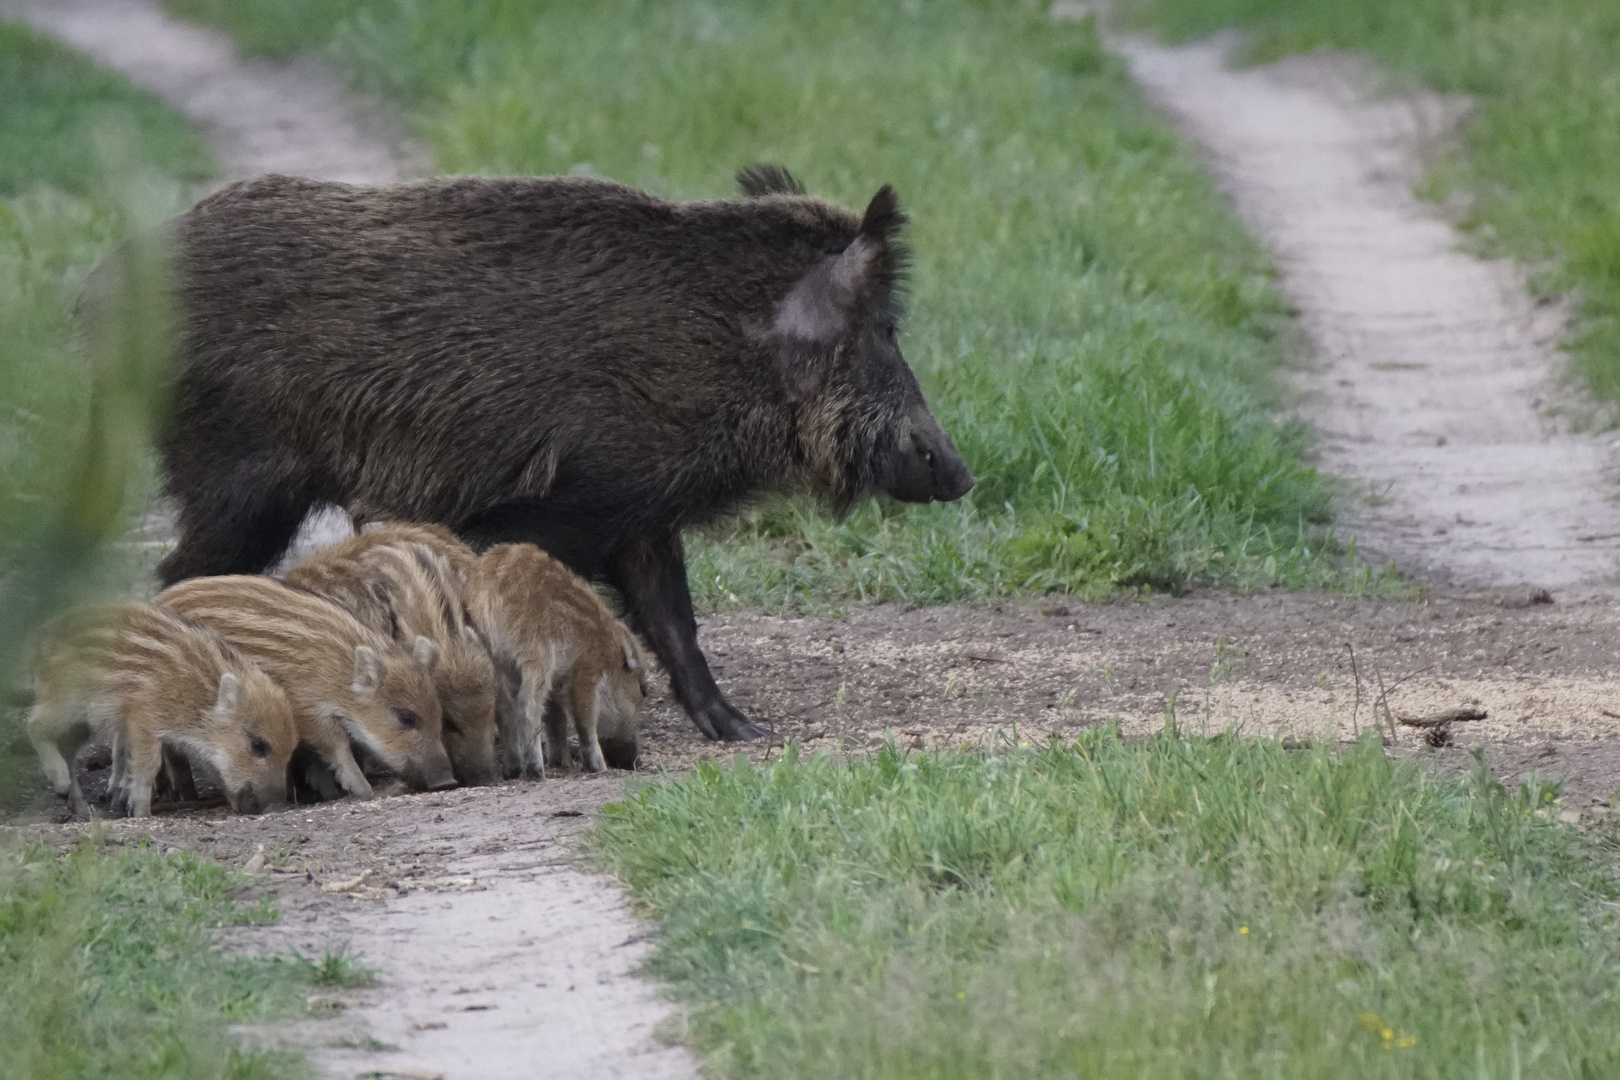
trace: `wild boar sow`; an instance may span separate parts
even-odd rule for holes
[[[184,325],[173,412],[160,448],[168,490],[178,501],[181,541],[160,568],[163,580],[260,571],[280,555],[311,506],[335,503],[362,521],[388,518],[442,523],[479,548],[502,542],[535,542],[582,576],[612,584],[623,594],[630,618],[670,673],[674,692],[706,736],[742,740],[764,733],[723,698],[698,647],[681,534],[768,492],[813,492],[839,511],[878,491],[905,501],[956,500],[973,486],[971,473],[930,411],[896,342],[904,215],[891,188],[881,188],[861,215],[811,197],[782,169],[758,166],[741,174],[742,198],[677,204],[613,183],[589,178],[454,178],[376,190],[273,176],[236,184],[202,201],[175,224]]]

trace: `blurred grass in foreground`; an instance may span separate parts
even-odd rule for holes
[[[186,201],[186,183],[208,175],[208,157],[189,128],[149,96],[16,25],[0,23],[0,691],[0,810],[9,808],[39,782],[33,754],[20,732],[11,692],[21,686],[27,645],[39,623],[70,603],[129,589],[133,560],[109,552],[145,495],[147,446],[159,412],[171,336],[165,263],[151,230]],[[230,1023],[293,1015],[322,972],[297,958],[230,959],[222,955],[208,936],[221,922],[275,918],[264,903],[239,912],[229,898],[239,885],[222,867],[185,855],[163,856],[146,848],[107,854],[97,832],[65,856],[0,837],[0,1073],[23,1080],[299,1080],[310,1072],[298,1054],[239,1050]],[[123,273],[98,278],[98,315],[74,343],[71,310],[91,265],[120,241]]]
[[[104,277],[102,315],[76,345],[71,312],[92,265],[119,241],[146,235],[186,201],[186,182],[206,174],[208,158],[189,128],[149,96],[17,25],[0,24],[0,80],[6,93],[0,110],[0,308],[0,683],[8,700],[23,681],[23,651],[39,622],[74,600],[129,587],[131,559],[109,557],[108,543],[126,534],[130,513],[142,504],[149,477],[147,454],[168,358],[169,322],[162,256],[152,239],[129,241],[126,274]],[[15,789],[17,764],[31,772],[31,751],[21,745],[13,711],[8,705],[0,722],[0,802]]]
[[[850,765],[788,753],[764,767],[702,765],[689,778],[649,785],[605,812],[592,840],[597,855],[662,927],[649,972],[672,983],[692,1038],[720,1077],[895,1080],[1000,1077],[1191,1078],[1580,1078],[1620,1075],[1620,959],[1613,852],[1552,817],[1556,788],[1532,782],[1512,795],[1478,769],[1471,782],[1433,777],[1417,761],[1388,761],[1378,741],[1291,753],[1272,740],[1164,736],[1132,744],[1101,728],[1070,745],[929,756],[889,751]]]
[[[1491,251],[1525,260],[1540,292],[1573,292],[1579,320],[1569,345],[1577,366],[1600,398],[1620,401],[1620,60],[1620,5],[1609,0],[1148,0],[1132,0],[1125,9],[1180,40],[1235,25],[1251,32],[1250,56],[1260,62],[1325,46],[1369,52],[1395,70],[1415,76],[1439,91],[1473,95],[1480,107],[1463,129],[1461,151],[1440,164],[1426,184],[1426,194],[1438,200],[1458,192],[1469,199],[1462,221]]]
[[[963,504],[915,508],[871,504],[839,524],[799,504],[764,506],[718,537],[693,542],[692,584],[700,605],[789,609],[859,599],[935,602],[1024,591],[1102,595],[1119,588],[1178,589],[1200,581],[1247,589],[1274,583],[1365,589],[1379,577],[1345,565],[1328,533],[1330,486],[1302,463],[1303,432],[1274,418],[1277,333],[1286,317],[1261,254],[1227,213],[1197,164],[1147,106],[1088,24],[1053,24],[1038,3],[863,4],[850,0],[781,3],[614,0],[352,0],[316,10],[275,0],[168,0],[175,12],[223,24],[254,47],[276,52],[300,43],[345,64],[358,82],[402,102],[448,172],[597,173],[677,198],[732,195],[735,169],[758,160],[785,163],[817,194],[861,207],[882,182],[894,182],[911,214],[917,259],[904,345],[938,412],[980,480]]]

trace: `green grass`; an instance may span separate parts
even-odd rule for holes
[[[96,260],[129,231],[123,191],[133,182],[166,210],[183,205],[184,185],[208,176],[212,165],[197,136],[151,96],[15,23],[0,23],[0,557],[7,555],[40,524],[84,436],[90,379],[86,364],[72,346],[71,311],[81,283]]]
[[[103,853],[94,838],[61,858],[39,848],[0,847],[0,1055],[6,1076],[27,1080],[110,1078],[130,1080],[293,1080],[310,1074],[295,1054],[239,1050],[227,1024],[287,1017],[303,1011],[305,993],[321,983],[314,968],[293,958],[227,958],[211,945],[210,928],[242,919],[230,896],[239,883],[220,866],[186,855],[162,856],[148,849]]]
[[[1471,199],[1463,223],[1475,229],[1489,250],[1519,257],[1535,270],[1534,285],[1543,292],[1573,292],[1580,321],[1569,344],[1575,362],[1599,397],[1620,401],[1620,63],[1620,5],[1605,0],[1319,0],[1132,0],[1135,13],[1178,39],[1232,25],[1252,32],[1251,49],[1257,61],[1324,46],[1367,51],[1391,67],[1441,90],[1475,96],[1480,108],[1464,129],[1461,152],[1440,166],[1427,188],[1433,198],[1463,192]]]
[[[1051,590],[1098,596],[1119,588],[1179,589],[1193,583],[1363,586],[1366,572],[1345,570],[1326,534],[1330,486],[1302,463],[1303,432],[1273,419],[1282,309],[1265,259],[1225,210],[1191,156],[1148,108],[1088,25],[1052,24],[1037,4],[867,4],[846,0],[786,3],[529,0],[350,2],[321,10],[267,0],[169,0],[177,12],[222,23],[266,51],[302,44],[343,63],[358,82],[402,101],[446,171],[547,174],[590,171],[679,198],[732,194],[732,173],[753,160],[779,161],[798,172],[815,193],[857,206],[892,181],[912,214],[916,264],[904,345],[938,413],[980,479],[965,503],[920,509],[871,504],[840,524],[799,505],[765,507],[695,548],[691,578],[700,605],[795,608],[867,598],[926,602]]]
[[[1557,790],[1535,783],[1511,795],[1481,773],[1471,783],[1434,778],[1412,762],[1389,762],[1375,739],[1349,749],[1288,752],[1272,741],[1162,737],[1131,746],[1104,729],[1070,745],[958,755],[908,755],[892,750],[854,765],[788,755],[764,767],[703,765],[685,780],[650,785],[606,811],[593,836],[594,852],[663,928],[649,971],[673,985],[691,1038],[722,1076],[761,1078],[1277,1078],[1581,1078],[1620,1073],[1620,952],[1611,854],[1547,814]]]

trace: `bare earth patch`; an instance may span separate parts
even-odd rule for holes
[[[1118,721],[1127,736],[1160,731],[1171,712],[1184,732],[1342,741],[1383,722],[1382,702],[1397,717],[1418,718],[1468,704],[1484,708],[1488,719],[1452,725],[1455,744],[1482,743],[1513,783],[1535,766],[1545,775],[1570,762],[1583,797],[1608,798],[1620,785],[1620,667],[1615,650],[1620,614],[1605,597],[1535,604],[1529,589],[1436,595],[1420,601],[1274,592],[1246,598],[1217,594],[1088,605],[1053,601],[996,608],[868,606],[840,618],[779,619],[740,612],[706,620],[701,638],[731,700],[785,737],[816,747],[872,749],[888,741],[918,749],[1064,737],[1096,724]],[[647,765],[678,770],[714,753],[664,697],[649,701]],[[1418,730],[1396,726],[1394,745],[1427,751]],[[778,751],[749,746],[753,758]],[[1606,754],[1612,767],[1591,769]]]

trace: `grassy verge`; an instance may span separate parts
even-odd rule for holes
[[[303,1060],[292,1054],[238,1050],[227,1031],[228,1023],[284,1017],[303,1010],[304,995],[321,981],[318,966],[293,958],[230,959],[213,948],[207,934],[213,926],[275,917],[263,904],[241,910],[230,900],[236,884],[221,867],[186,855],[164,856],[143,849],[104,854],[93,839],[60,859],[38,848],[0,848],[0,1052],[7,1076],[37,1080],[114,1077],[124,1080],[291,1080],[309,1075]]]
[[[776,160],[800,173],[814,192],[855,205],[892,180],[913,214],[916,263],[905,346],[941,416],[981,481],[966,503],[915,510],[871,504],[840,524],[795,505],[762,508],[715,542],[695,544],[692,584],[704,606],[757,605],[780,609],[854,598],[927,602],[1021,591],[1102,594],[1121,587],[1178,588],[1200,580],[1237,586],[1366,584],[1367,576],[1345,572],[1322,531],[1331,503],[1325,481],[1301,463],[1302,433],[1271,418],[1282,311],[1262,256],[1229,216],[1190,156],[1145,105],[1089,25],[1051,24],[1038,4],[871,5],[842,0],[780,4],[552,0],[352,2],[312,12],[267,0],[169,0],[177,12],[226,24],[258,49],[322,48],[364,83],[404,102],[446,171],[602,174],[679,198],[728,194],[740,164]]]
[[[1535,287],[1548,292],[1573,291],[1580,319],[1569,349],[1597,396],[1620,401],[1620,65],[1620,5],[1590,0],[1366,0],[1349,4],[1324,0],[1134,0],[1136,13],[1179,39],[1235,25],[1253,32],[1252,51],[1258,61],[1322,46],[1368,51],[1396,70],[1414,75],[1436,88],[1477,97],[1480,109],[1464,129],[1462,152],[1439,168],[1428,193],[1439,199],[1459,190],[1472,199],[1464,220],[1496,252],[1514,255],[1538,270]]]
[[[977,755],[911,756],[890,751],[859,765],[787,756],[765,767],[705,765],[684,781],[651,785],[604,814],[594,849],[663,928],[650,968],[683,1000],[690,1034],[720,1075],[758,1078],[1179,1077],[1592,1077],[1620,1070],[1613,869],[1577,831],[1545,816],[1555,791],[1537,785],[1512,796],[1482,774],[1470,784],[1429,778],[1413,763],[1390,763],[1375,741],[1341,752],[1288,752],[1272,741],[1163,737],[1128,746],[1105,730],[1068,746]]]
[[[116,192],[134,178],[147,187],[167,189],[157,196],[179,206],[183,184],[207,177],[212,165],[200,142],[182,121],[148,94],[19,25],[0,22],[0,501],[0,544],[14,545],[60,487],[63,471],[83,433],[90,381],[84,364],[71,347],[70,311],[88,269],[129,229]]]

